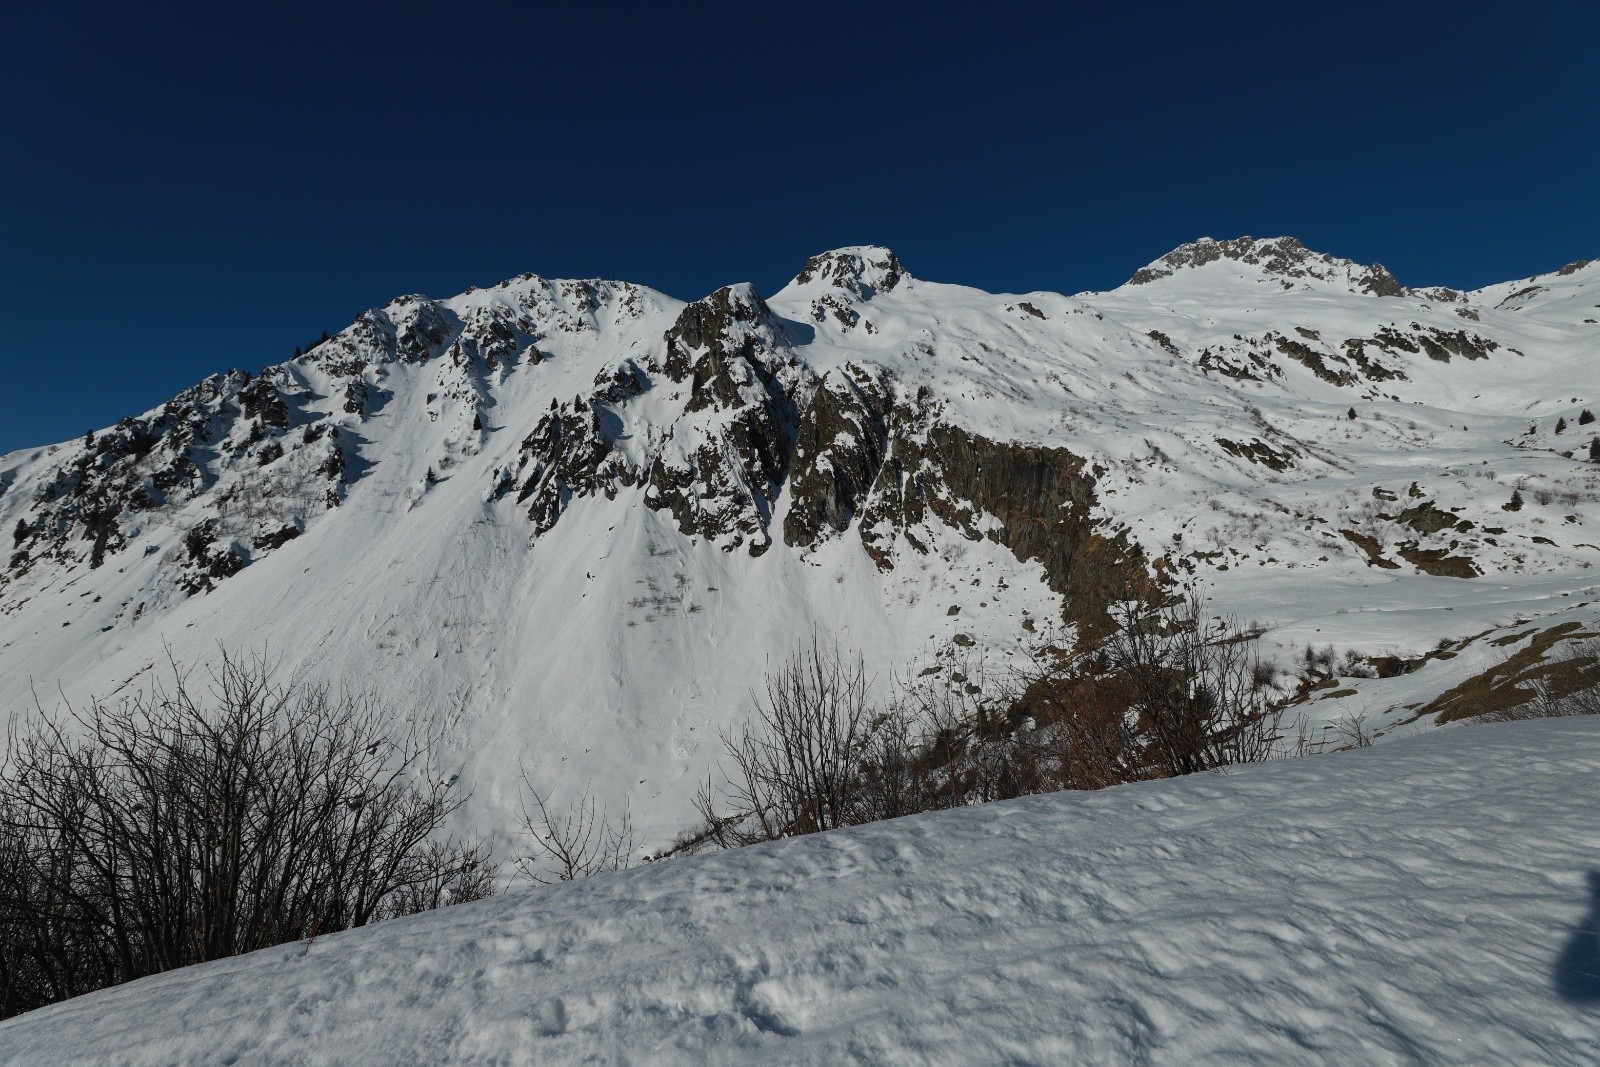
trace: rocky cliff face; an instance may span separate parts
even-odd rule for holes
[[[1108,605],[1138,589],[1148,576],[1147,562],[1121,526],[1096,514],[1095,473],[1084,459],[1065,449],[1021,445],[995,440],[942,420],[940,404],[926,391],[898,391],[894,381],[850,363],[820,384],[802,414],[784,539],[793,547],[810,548],[855,526],[866,551],[883,571],[893,570],[901,552],[928,553],[935,524],[968,538],[1002,544],[1019,559],[1040,562],[1052,590],[1062,597],[1064,618],[1087,636],[1105,632]]]

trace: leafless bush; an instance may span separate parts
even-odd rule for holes
[[[1227,619],[1206,619],[1198,595],[1171,604],[1145,602],[1128,604],[1119,612],[1118,627],[1103,652],[1111,674],[1127,687],[1128,711],[1140,734],[1140,757],[1149,767],[1169,775],[1180,775],[1238,763],[1258,762],[1270,758],[1279,737],[1279,718],[1272,690],[1264,685],[1254,636]]]
[[[532,796],[534,807],[532,811],[523,803],[523,828],[538,850],[536,856],[518,858],[516,865],[520,874],[538,884],[571,881],[598,873],[627,869],[631,864],[636,846],[630,812],[625,810],[620,820],[613,825],[604,809],[600,809],[591,791],[586,790],[576,805],[563,813],[554,813],[524,772],[523,777],[527,796]]]
[[[697,800],[702,825],[674,849],[687,852],[706,842],[728,847],[1059,788],[1055,777],[1044,769],[1051,756],[1031,730],[1018,727],[1010,687],[988,676],[981,663],[962,661],[909,684],[901,684],[891,700],[879,707],[870,700],[871,683],[861,662],[816,639],[768,679],[766,693],[750,723],[722,739],[731,768],[720,786],[708,780]]]
[[[765,699],[757,699],[756,715],[737,731],[721,738],[734,770],[720,789],[708,780],[696,800],[711,837],[725,847],[821,831],[863,821],[858,810],[863,798],[861,770],[871,750],[876,712],[869,702],[870,683],[861,658],[850,658],[815,637],[809,647],[796,654],[767,679]]]
[[[887,734],[908,738],[916,779],[906,787],[917,810],[931,810],[1001,800],[1046,790],[1041,788],[1042,760],[1048,760],[1027,713],[1018,706],[1018,677],[993,672],[980,653],[969,652],[948,665],[948,669],[900,683],[895,702],[887,717],[894,724]]]
[[[1346,748],[1357,749],[1371,747],[1376,739],[1367,722],[1366,712],[1352,712],[1345,715],[1334,724],[1334,731]]]
[[[723,740],[730,767],[721,785],[708,780],[696,800],[702,824],[673,850],[689,851],[708,843],[728,847],[928,811],[1064,789],[1089,789],[1273,758],[1282,740],[1271,672],[1256,657],[1256,633],[1226,620],[1204,620],[1197,598],[1168,605],[1147,601],[1124,606],[1117,633],[1091,654],[1070,658],[1054,648],[1039,651],[1029,667],[998,680],[970,661],[902,686],[887,706],[874,706],[863,664],[816,640],[771,676],[753,719]]]
[[[435,740],[416,728],[395,737],[388,716],[371,700],[304,683],[277,684],[266,660],[225,655],[206,687],[173,663],[170,681],[113,705],[96,700],[84,710],[54,716],[40,709],[12,724],[0,773],[0,1017],[137,977],[490,894],[495,876],[485,847],[474,841],[438,838],[438,830],[464,799],[437,766]]]

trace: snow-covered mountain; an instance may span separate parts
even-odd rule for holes
[[[764,670],[818,630],[863,653],[882,678],[983,658],[1000,665],[1031,647],[1104,631],[1108,608],[1145,572],[1203,583],[1216,608],[1259,623],[1285,665],[1310,643],[1358,652],[1345,676],[1302,709],[1314,729],[1355,713],[1391,737],[1505,698],[1505,661],[1525,670],[1600,619],[1600,465],[1589,460],[1600,396],[1600,261],[1473,292],[1407,288],[1385,271],[1310,251],[1291,238],[1185,244],[1108,293],[1000,295],[918,279],[886,248],[852,247],[816,256],[776,295],[733,284],[691,304],[629,283],[520,277],[443,300],[401,296],[297,358],[259,373],[215,375],[157,408],[75,441],[0,457],[0,527],[14,542],[0,579],[0,719],[33,702],[111,695],[142,684],[167,656],[195,665],[224,648],[266,649],[287,668],[377,691],[399,711],[453,723],[477,821],[502,828],[517,804],[519,766],[548,789],[595,788],[658,844],[687,823],[689,797],[719,752],[718,730],[742,718]]]
[[[1600,718],[1473,726],[1380,747],[1088,792],[1065,792],[899,819],[534,889],[160,974],[0,1022],[0,1065],[92,1065],[685,1064],[1591,1064],[1600,1058],[1600,797]]]

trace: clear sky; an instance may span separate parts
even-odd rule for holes
[[[887,243],[917,276],[1007,291],[1110,289],[1147,261],[1194,237],[1295,234],[1315,249],[1387,266],[1405,283],[1476,287],[1600,255],[1600,0],[1328,0],[1114,4],[512,4],[60,3],[0,4],[0,451],[73,437],[152,406],[215,370],[261,368],[401,292],[445,296],[519,273],[626,278],[690,299],[741,279],[773,292],[813,253],[849,243]]]

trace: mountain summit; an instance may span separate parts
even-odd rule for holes
[[[1346,289],[1353,293],[1383,297],[1402,297],[1415,293],[1400,285],[1382,264],[1363,265],[1309,249],[1294,237],[1256,239],[1248,237],[1219,241],[1207,237],[1181,246],[1136,272],[1129,280],[1129,285],[1143,285],[1169,278],[1182,271],[1200,269],[1212,264],[1223,264],[1233,273],[1256,274],[1277,281],[1286,288],[1318,282]],[[1432,299],[1459,300],[1460,294],[1437,288]],[[1239,267],[1255,268],[1241,273]]]

